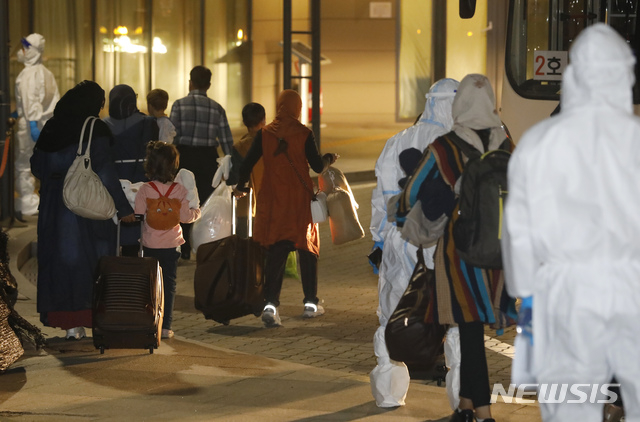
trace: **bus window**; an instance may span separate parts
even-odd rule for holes
[[[510,1],[505,65],[507,78],[516,93],[523,98],[545,100],[559,100],[561,85],[562,73],[568,62],[568,52],[572,43],[580,32],[588,26],[600,22],[604,22],[612,26],[628,41],[637,58],[639,50],[638,1],[622,0],[539,0],[535,1],[519,0]],[[637,84],[634,88],[634,103],[640,103],[640,91]],[[636,65],[636,81],[640,81],[638,70],[640,66]]]

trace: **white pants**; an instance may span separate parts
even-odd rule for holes
[[[27,125],[26,119],[20,118],[18,121],[18,130],[16,134],[15,163],[15,190],[17,194],[15,201],[15,210],[25,215],[33,215],[37,213],[39,202],[39,197],[35,190],[35,179],[31,172],[30,159],[33,153],[33,149],[35,145],[31,137],[30,131]]]

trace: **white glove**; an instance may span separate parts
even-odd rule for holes
[[[218,164],[218,168],[212,180],[212,187],[217,187],[222,180],[228,180],[230,172],[232,166],[231,159],[231,155],[226,155],[223,157],[217,159]]]

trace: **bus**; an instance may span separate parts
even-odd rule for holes
[[[639,0],[509,0],[504,76],[502,80],[501,117],[516,142],[526,130],[534,124],[550,116],[558,104],[560,99],[562,74],[568,62],[568,51],[578,34],[587,27],[599,22],[603,22],[611,26],[627,41],[638,58],[639,46],[640,22],[637,18]],[[636,114],[640,114],[640,109],[637,105],[640,101],[640,66],[636,64],[636,84],[633,89]]]

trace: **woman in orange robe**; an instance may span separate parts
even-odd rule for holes
[[[318,226],[312,222],[310,204],[314,189],[309,173],[309,166],[317,173],[321,173],[338,158],[336,154],[319,154],[312,132],[299,121],[302,105],[300,95],[294,90],[283,90],[277,101],[277,114],[273,121],[258,132],[242,165],[238,184],[235,192],[236,196],[243,196],[247,190],[245,186],[255,163],[262,157],[264,165],[263,181],[257,196],[254,239],[267,249],[265,273],[265,307],[261,317],[266,327],[280,326],[281,322],[278,310],[280,294],[287,256],[290,251],[296,250],[299,256],[304,299],[303,317],[310,318],[322,315],[324,311],[317,297],[317,262],[319,251],[319,241]]]

